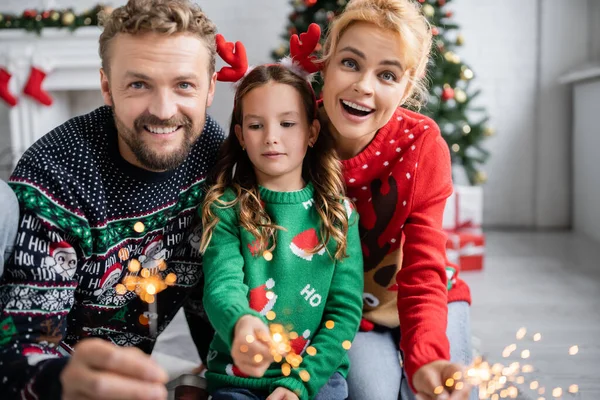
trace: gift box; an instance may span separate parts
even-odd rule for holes
[[[455,185],[453,194],[447,200],[444,212],[443,221],[443,229],[449,231],[455,231],[468,228],[471,229],[480,229],[483,217],[483,191],[481,186],[467,186]]]
[[[448,260],[460,266],[460,271],[479,270],[483,269],[483,262],[485,246],[485,237],[481,230],[481,226],[483,215],[483,191],[481,187],[477,186],[465,186],[455,185],[454,192],[448,199],[444,213],[443,228],[448,233],[448,238],[446,247]]]
[[[483,270],[483,264],[485,245],[485,237],[483,233],[467,232],[449,232],[446,248],[448,261],[459,265],[461,271],[478,270]]]

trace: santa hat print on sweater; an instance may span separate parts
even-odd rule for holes
[[[310,342],[309,338],[311,333],[308,329],[304,331],[302,336],[298,336],[297,338],[290,340],[290,344],[291,348],[296,354],[301,355],[306,349],[310,343]]]
[[[238,367],[237,366],[232,364],[228,364],[226,367],[225,371],[227,375],[232,376],[243,377],[245,378],[250,376],[248,375],[247,375],[240,371]]]
[[[77,264],[77,255],[75,249],[66,241],[57,242],[51,243],[49,247],[49,253],[50,255],[45,258],[45,264],[53,269],[58,274],[67,279],[71,279],[74,275]]]
[[[163,246],[162,239],[163,239],[162,235],[157,235],[159,236],[154,237],[150,242],[145,245],[142,251],[142,255],[138,256],[138,261],[143,262],[147,259],[153,259],[156,254],[161,250]]]
[[[354,204],[347,199],[344,199],[343,202],[345,209],[346,210],[348,219],[350,219],[354,209]]]
[[[121,264],[117,262],[110,267],[105,273],[100,281],[100,285],[98,289],[94,291],[94,296],[99,296],[107,290],[113,287],[117,283],[120,278],[123,268]]]
[[[50,244],[50,255],[54,257],[55,256],[57,252],[64,252],[70,254],[75,254],[75,250],[74,249],[68,242],[64,241],[59,241],[61,242],[55,242]]]
[[[53,358],[58,358],[58,354],[48,354],[44,353],[43,349],[35,345],[28,345],[22,351],[22,355],[26,356],[28,364],[31,366],[35,366],[41,361]]]
[[[277,299],[277,295],[271,291],[275,285],[275,281],[272,279],[268,279],[266,283],[250,290],[249,300],[249,304],[252,309],[258,312],[262,315],[266,315],[270,311],[271,311],[275,304]]]
[[[290,248],[293,253],[297,256],[307,261],[311,261],[314,255],[314,254],[309,252],[313,249],[319,244],[319,241],[316,230],[313,228],[308,229],[295,236],[290,244]],[[316,254],[323,255],[326,250],[323,246]]]

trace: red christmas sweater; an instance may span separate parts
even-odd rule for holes
[[[460,301],[471,301],[469,288],[458,276],[458,270],[446,260],[446,235],[442,228],[442,218],[446,200],[452,192],[451,165],[449,151],[436,123],[428,117],[399,107],[389,122],[381,128],[369,145],[356,156],[343,162],[347,194],[355,203],[360,216],[360,233],[364,259],[365,284],[363,317],[368,321],[388,327],[401,326],[401,347],[405,355],[404,365],[410,382],[414,373],[422,366],[435,360],[449,359],[449,344],[446,336],[447,316],[447,302]]]

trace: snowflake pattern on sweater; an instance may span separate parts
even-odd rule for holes
[[[201,287],[201,259],[197,250],[189,242],[189,229],[202,196],[205,176],[214,163],[224,135],[217,123],[208,116],[203,131],[185,162],[172,171],[156,173],[132,166],[120,156],[112,111],[109,107],[102,107],[90,113],[71,119],[41,138],[22,156],[9,182],[19,199],[21,208],[20,227],[13,255],[7,263],[0,287],[0,319],[13,324],[0,331],[0,392],[9,397],[59,396],[59,374],[66,361],[58,345],[71,347],[85,337],[100,337],[122,346],[137,346],[147,353],[151,352],[155,339],[139,318],[149,309],[133,292],[117,293],[114,286],[125,277],[129,260],[142,259],[144,267],[154,268],[158,258],[167,260],[167,269],[161,274],[176,273],[177,282],[157,296],[158,332],[163,329],[183,304],[196,329],[206,330],[195,335],[197,346],[204,339],[206,349],[210,339],[199,303],[202,295],[194,290]],[[29,362],[32,346],[49,356],[35,363]],[[141,230],[134,227],[141,222],[145,228]]]

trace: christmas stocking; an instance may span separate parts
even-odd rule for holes
[[[0,65],[0,98],[6,102],[9,106],[13,107],[17,104],[17,100],[15,96],[10,92],[9,87],[9,82],[12,76],[8,71],[8,68]]]
[[[27,82],[23,91],[23,93],[33,98],[42,104],[48,106],[52,105],[53,100],[49,94],[42,88],[42,84],[47,74],[47,70],[34,63],[31,67],[30,74]]]

